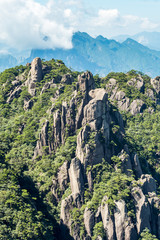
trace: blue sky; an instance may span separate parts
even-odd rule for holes
[[[152,19],[153,20],[160,20],[159,14],[160,8],[160,0],[84,0],[82,1],[81,1],[85,9],[92,8],[90,9],[94,9],[95,12],[98,9],[104,8],[105,9],[111,9],[116,8],[123,14],[128,14],[137,15],[143,17],[148,17]],[[44,5],[49,1],[47,0],[37,0],[35,1]]]
[[[4,19],[0,23],[0,44],[9,47],[21,49],[38,48],[54,48],[59,47],[68,48],[72,47],[71,41],[72,35],[75,31],[84,31],[88,33],[92,36],[103,35],[104,37],[111,38],[114,36],[124,34],[133,35],[139,32],[148,31],[160,31],[160,0],[82,0],[6,0],[0,0],[0,19]],[[45,36],[48,36],[48,42],[44,41]]]

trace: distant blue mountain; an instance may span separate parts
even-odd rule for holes
[[[114,40],[110,40],[101,36],[93,38],[86,33],[76,32],[73,36],[72,40],[73,48],[69,50],[59,49],[54,50],[48,49],[44,50],[34,49],[31,52],[31,56],[26,60],[31,61],[37,56],[48,60],[52,58],[59,59],[63,60],[67,66],[79,71],[89,70],[93,72],[94,74],[98,73],[103,76],[112,71],[121,72],[126,72],[132,69],[138,70],[151,76],[155,76],[160,75],[160,52],[158,51],[152,50],[146,47],[134,40],[129,38],[121,43]]]
[[[112,37],[116,40],[120,42],[122,42],[126,40],[127,38],[131,38],[144,45],[145,46],[150,47],[148,48],[153,49],[159,51],[160,51],[160,32],[147,32],[143,31],[145,32],[141,32],[137,34],[131,36],[127,35],[119,35],[114,37]]]
[[[76,32],[73,36],[72,40],[73,48],[68,50],[62,49],[33,49],[29,57],[24,59],[20,62],[19,60],[17,64],[24,64],[32,61],[36,57],[41,57],[42,59],[49,60],[53,58],[63,60],[66,65],[71,68],[78,71],[82,71],[89,70],[95,74],[101,74],[99,75],[104,76],[112,71],[117,72],[126,72],[132,69],[140,71],[153,77],[160,75],[160,51],[152,50],[145,46],[130,38],[127,38],[124,42],[119,42],[115,40],[110,40],[101,36],[94,38],[86,33],[82,32]],[[16,66],[16,60],[14,57],[11,62],[14,63],[10,65]],[[3,66],[3,62],[0,62],[2,68]],[[1,54],[0,57],[1,60]]]
[[[17,59],[10,54],[6,54],[2,53],[1,55],[0,53],[0,72],[7,68],[9,68],[13,67],[17,65]]]

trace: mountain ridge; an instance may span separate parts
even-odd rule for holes
[[[68,50],[60,49],[33,49],[29,57],[22,61],[22,64],[32,61],[35,57],[40,57],[49,60],[53,58],[58,59],[62,59],[68,67],[70,67],[79,71],[89,70],[93,72],[93,75],[97,73],[104,77],[107,74],[112,71],[119,71],[126,72],[133,69],[143,72],[153,77],[160,75],[160,51],[152,50],[133,40],[125,40],[124,42],[120,43],[114,40],[110,40],[101,36],[94,38],[89,35],[90,34],[79,32],[75,32],[72,39],[73,48]]]
[[[160,76],[152,79],[148,76],[134,70],[124,73],[111,72],[103,78],[93,75],[90,71],[83,72],[73,71],[65,66],[62,60],[55,60],[45,61],[35,57],[31,64],[9,69],[0,74],[0,181],[0,238],[5,239],[21,240],[31,239],[40,240],[71,239],[79,240],[83,239],[94,240],[137,240],[160,239],[160,230],[159,210],[160,204],[159,192],[160,178],[160,138],[159,134],[160,124],[160,106]]]

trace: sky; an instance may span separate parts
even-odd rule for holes
[[[0,0],[0,47],[0,51],[7,51],[8,48],[13,48],[21,50],[36,48],[56,48],[58,47],[68,49],[72,47],[71,39],[74,32],[79,31],[86,32],[94,37],[101,35],[108,38],[122,34],[129,35],[133,35],[139,32],[148,31],[152,32],[156,31],[160,32],[160,0]]]

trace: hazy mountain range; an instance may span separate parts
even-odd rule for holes
[[[59,49],[35,49],[31,50],[30,56],[21,56],[21,58],[11,54],[0,54],[0,69],[1,71],[5,69],[16,65],[23,64],[30,62],[36,57],[39,57],[46,60],[55,59],[62,59],[67,66],[79,71],[90,70],[94,74],[98,73],[103,76],[112,71],[119,72],[126,72],[132,69],[137,70],[154,77],[160,74],[160,51],[152,50],[146,46],[142,45],[140,42],[153,48],[158,49],[158,39],[160,39],[160,33],[146,33],[146,32],[135,35],[130,38],[124,35],[115,37],[116,40],[110,40],[101,36],[94,38],[86,33],[82,32],[76,32],[73,36],[72,40],[73,48],[69,50]]]
[[[129,35],[120,35],[113,37],[116,41],[121,42],[125,41],[127,38],[131,38],[144,45],[145,46],[146,46],[152,49],[160,51],[160,32],[142,32],[131,36]]]

